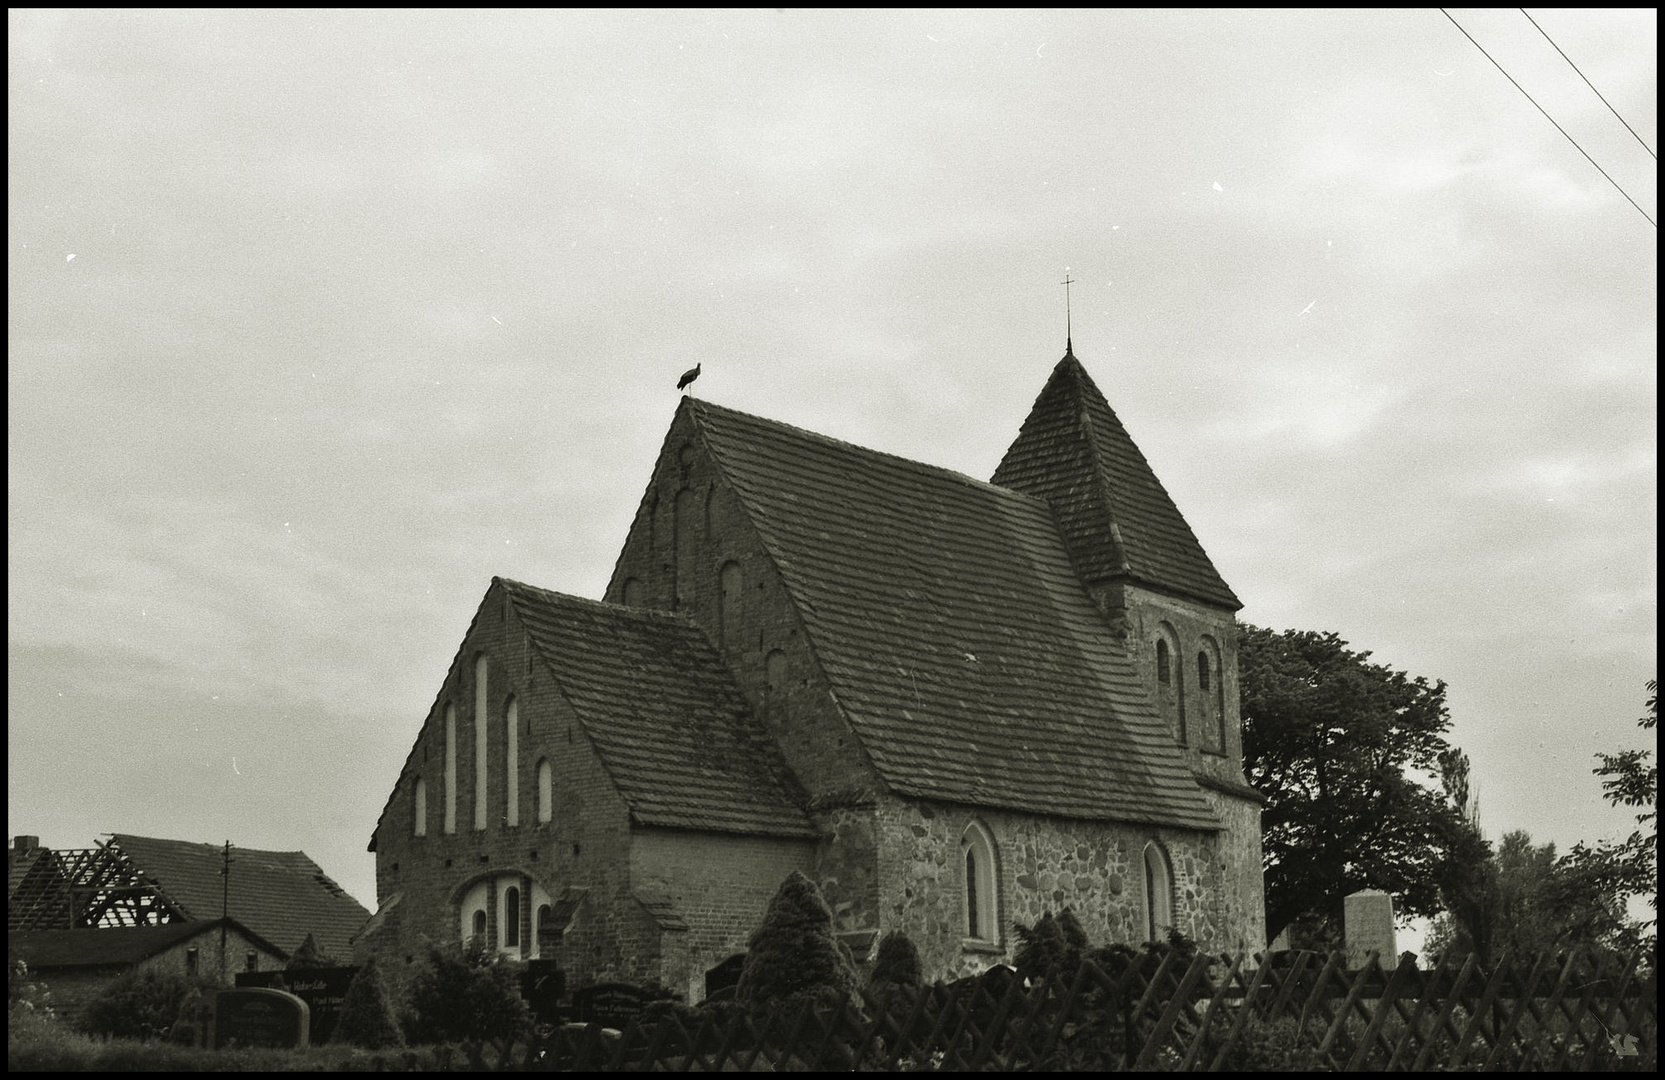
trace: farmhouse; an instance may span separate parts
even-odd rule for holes
[[[687,397],[678,408],[602,602],[492,579],[372,834],[380,908],[357,945],[395,967],[418,957],[422,940],[478,939],[512,957],[558,960],[575,986],[604,979],[659,984],[699,1001],[713,972],[729,971],[781,879],[798,868],[820,884],[843,938],[861,960],[884,931],[904,930],[920,948],[928,977],[957,977],[1012,958],[1013,924],[1070,906],[1097,941],[1140,942],[1179,928],[1213,951],[1265,947],[1258,799],[1242,778],[1233,594],[1079,360],[1066,350],[989,483]]]
[[[23,960],[50,986],[56,1007],[71,1017],[116,976],[135,970],[162,970],[217,978],[229,985],[235,973],[280,968],[310,935],[323,952],[343,961],[352,955],[352,940],[370,914],[301,851],[277,852],[232,847],[228,866],[223,846],[115,833],[91,848],[55,850],[42,847],[37,836],[16,836],[8,850],[8,953]]]

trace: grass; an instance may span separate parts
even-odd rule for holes
[[[11,1012],[8,1027],[8,1071],[218,1072],[325,1071],[445,1071],[448,1065],[463,1060],[457,1047],[426,1047],[372,1051],[343,1046],[328,1046],[296,1050],[258,1048],[209,1050],[157,1041],[105,1039],[80,1033],[58,1021],[32,1012]]]

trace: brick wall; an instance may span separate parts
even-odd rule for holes
[[[688,927],[682,956],[661,958],[661,981],[668,989],[688,989],[691,1004],[703,998],[704,972],[732,956],[746,951],[749,938],[761,923],[769,901],[792,870],[812,871],[816,845],[811,841],[660,829],[638,828],[633,835],[631,850],[632,881],[637,893],[659,893],[669,899]]]
[[[791,769],[811,797],[824,798],[877,788],[878,780],[848,723],[837,706],[778,571],[732,489],[701,444],[686,413],[677,414],[604,598],[620,604],[633,595],[644,606],[684,613],[700,624],[720,649],[750,705],[776,739]],[[730,588],[725,596],[723,569],[731,565]]]
[[[615,973],[624,965],[620,941],[640,934],[615,915],[609,898],[628,895],[629,811],[551,675],[538,660],[501,587],[493,586],[486,594],[417,738],[376,833],[378,907],[399,894],[399,904],[357,952],[377,954],[393,980],[401,982],[425,955],[424,941],[455,941],[461,938],[460,896],[482,878],[515,874],[553,898],[572,885],[591,890],[561,950],[570,954],[575,977],[587,971]],[[487,828],[474,829],[475,761],[475,656],[487,655]],[[457,832],[444,833],[444,716],[447,704],[457,711]],[[513,694],[518,712],[518,825],[507,824],[506,702]],[[539,822],[537,766],[545,758],[552,768],[552,821]],[[414,782],[418,774],[426,779],[427,835],[414,836]],[[521,955],[534,955],[532,889],[522,905]],[[501,941],[496,902],[487,906],[490,938]]]

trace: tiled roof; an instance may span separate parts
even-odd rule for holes
[[[522,623],[566,700],[573,708],[635,820],[643,824],[761,835],[808,837],[815,835],[777,750],[747,706],[726,665],[702,630],[684,617],[582,599],[496,577],[511,598]]]
[[[159,926],[56,930],[16,931],[8,932],[8,951],[16,953],[33,968],[110,966],[130,964],[156,955],[178,944],[219,928],[221,919],[172,923]],[[227,919],[225,924],[238,930],[271,952],[278,953],[282,951],[234,919]]]
[[[351,959],[351,939],[371,915],[303,853],[261,851],[233,846],[226,913],[286,953],[294,952],[310,932],[321,950],[338,961]],[[128,857],[134,870],[151,880],[194,921],[219,919],[222,908],[221,846],[116,834],[112,844]]]
[[[902,794],[1090,819],[1134,821],[1212,829],[1220,827],[1116,639],[1080,583],[1046,501],[955,473],[866,449],[689,398],[683,404],[780,571],[832,690],[886,784]]]
[[[991,481],[1051,502],[1066,542],[1083,580],[1091,584],[1128,579],[1235,610],[1243,606],[1216,570],[1172,500],[1104,398],[1074,355],[1068,352],[1056,367]]]

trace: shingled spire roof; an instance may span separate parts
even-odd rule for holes
[[[1073,352],[1066,350],[990,482],[1048,500],[1082,581],[1089,586],[1130,581],[1237,611],[1243,605],[1221,577],[1157,477]]]

